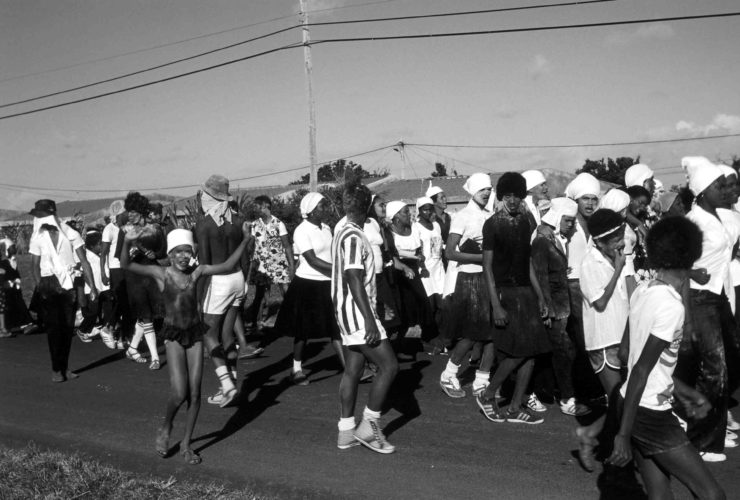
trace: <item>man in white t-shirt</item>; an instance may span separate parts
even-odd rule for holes
[[[671,217],[655,224],[649,231],[646,242],[647,251],[656,270],[656,279],[635,291],[630,303],[630,340],[628,362],[628,377],[620,392],[623,405],[619,430],[614,440],[614,449],[607,463],[622,467],[631,462],[634,453],[646,490],[651,498],[671,498],[670,477],[675,476],[698,498],[725,499],[724,494],[697,450],[692,446],[675,413],[674,408],[687,420],[702,418],[713,409],[705,396],[673,376],[683,335],[684,309],[680,293],[689,278],[690,268],[702,253],[702,235],[698,227],[687,218]]]
[[[120,267],[120,261],[116,255],[119,248],[119,236],[121,229],[127,222],[126,213],[119,213],[105,227],[102,233],[100,257],[100,270],[102,283],[110,288],[113,301],[113,311],[109,324],[103,325],[101,332],[101,337],[108,348],[123,348],[123,342],[119,339],[128,337],[133,334],[134,321],[131,317],[124,271]],[[120,323],[120,333],[115,334],[115,326]],[[119,338],[115,338],[116,334]]]

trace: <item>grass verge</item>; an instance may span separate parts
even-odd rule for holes
[[[19,449],[0,447],[0,498],[5,500],[46,499],[101,499],[112,500],[135,499],[200,499],[249,499],[259,500],[271,498],[255,494],[252,490],[229,490],[215,483],[180,481],[172,477],[165,479],[126,472],[76,454],[40,450],[35,444]]]

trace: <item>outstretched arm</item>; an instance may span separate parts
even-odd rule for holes
[[[136,263],[130,261],[130,249],[132,244],[139,236],[141,232],[141,228],[131,228],[125,235],[121,250],[120,261],[121,268],[143,276],[148,276],[163,282],[164,278],[164,268],[154,265],[148,265],[146,266]]]

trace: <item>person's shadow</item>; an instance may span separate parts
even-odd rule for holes
[[[393,384],[390,392],[387,404],[389,407],[397,411],[402,414],[388,423],[384,428],[384,433],[388,436],[422,414],[418,401],[415,396],[415,391],[421,387],[422,373],[422,369],[432,364],[429,360],[421,360],[413,363],[405,369],[399,371]]]

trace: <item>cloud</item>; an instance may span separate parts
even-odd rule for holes
[[[646,138],[650,140],[680,138],[693,138],[736,133],[740,133],[740,116],[720,113],[715,115],[709,123],[701,124],[692,121],[684,120],[680,120],[672,125],[668,125],[651,129],[646,134]]]
[[[542,76],[547,74],[551,72],[551,63],[545,56],[541,54],[537,54],[534,58],[532,62],[528,65],[528,72],[533,79],[537,80]]]
[[[666,40],[671,38],[675,35],[675,31],[670,25],[661,23],[653,24],[643,25],[633,30],[620,30],[610,33],[605,40],[607,45],[620,46],[624,46],[647,40]]]

